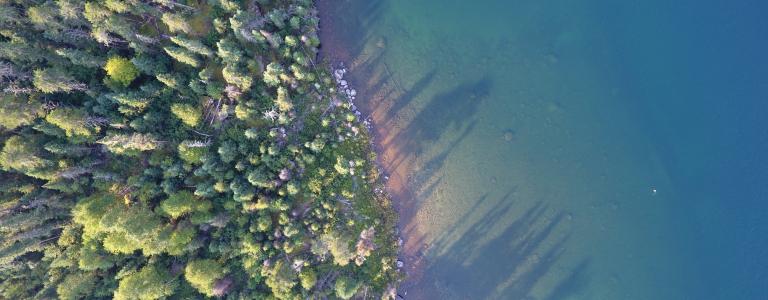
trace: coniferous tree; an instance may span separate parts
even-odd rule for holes
[[[81,83],[76,80],[64,70],[60,68],[49,68],[45,69],[39,69],[34,71],[34,76],[33,80],[35,87],[44,93],[64,92],[65,93],[76,91],[83,91],[87,89],[87,86],[83,83]]]

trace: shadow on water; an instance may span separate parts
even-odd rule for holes
[[[471,131],[475,120],[474,116],[482,102],[489,97],[492,86],[492,81],[486,77],[477,81],[462,84],[448,91],[440,93],[431,98],[421,110],[415,115],[411,121],[390,140],[383,143],[382,147],[396,147],[400,157],[392,159],[385,168],[392,170],[396,169],[411,156],[424,154],[426,148],[438,141],[448,130],[457,131],[464,131],[458,135],[449,135],[448,146],[437,156],[438,160],[431,162],[432,168],[428,170],[421,170],[418,176],[428,178],[433,174],[424,174],[431,171],[436,172],[442,164],[436,165],[437,162],[445,159],[450,153]],[[419,188],[418,184],[414,184],[414,188]],[[464,125],[469,122],[469,126]]]
[[[490,96],[493,83],[487,76],[476,81],[464,83],[446,92],[439,93],[433,97],[406,128],[403,133],[410,136],[412,141],[412,147],[419,148],[416,144],[430,143],[438,140],[446,130],[459,130],[463,124],[474,119],[474,116],[481,103]]]
[[[405,107],[425,90],[433,80],[437,71],[435,68],[424,75],[409,88],[405,90],[402,94],[398,96],[392,101],[392,105],[385,113],[385,118],[390,119],[399,114],[401,110]],[[387,71],[388,76],[386,78],[392,77],[391,73]],[[389,70],[387,66],[384,67]]]
[[[412,225],[418,222],[416,215],[448,180],[441,171],[456,148],[467,143],[467,138],[474,132],[478,120],[477,113],[480,107],[492,94],[494,83],[490,77],[464,82],[435,93],[440,73],[437,69],[427,71],[406,87],[386,64],[387,44],[373,29],[383,16],[388,1],[360,0],[340,1],[318,0],[322,21],[323,56],[335,65],[342,61],[350,67],[349,81],[358,89],[359,106],[373,117],[377,132],[377,142],[388,154],[382,165],[388,174],[400,170],[399,176],[407,176],[407,193],[400,195],[398,206],[402,234],[406,244],[403,254],[407,265],[419,267],[402,286],[408,292],[407,299],[530,299],[535,286],[545,278],[551,286],[544,299],[563,299],[579,294],[589,281],[588,272],[590,261],[585,260],[575,268],[552,277],[552,270],[565,250],[564,245],[570,236],[565,215],[542,202],[518,201],[514,189],[498,199],[487,194],[472,203],[450,226],[435,233],[436,237],[429,240]],[[373,39],[382,39],[383,47],[378,45]]]
[[[383,7],[388,2],[382,0],[348,1],[329,0],[318,0],[317,5],[320,11],[321,21],[320,26],[321,30],[320,35],[323,42],[321,46],[321,51],[325,57],[329,53],[323,48],[329,46],[333,47],[330,59],[350,62],[354,59],[360,57],[373,36],[372,35],[371,24],[375,24],[380,19]],[[338,45],[343,45],[343,47],[335,47]]]
[[[429,299],[437,296],[447,299],[532,299],[533,288],[546,277],[551,276],[551,271],[565,250],[564,246],[570,235],[569,231],[557,230],[565,228],[566,214],[557,213],[552,216],[546,212],[552,211],[544,202],[536,202],[512,221],[509,217],[523,205],[513,200],[514,189],[490,205],[487,194],[475,201],[474,205],[459,222],[447,229],[424,253],[423,271],[418,278],[412,278],[408,287],[410,299]],[[545,299],[563,299],[579,294],[589,281],[586,272],[590,260],[584,260],[566,276],[561,276]],[[462,229],[468,223],[472,224]]]
[[[545,299],[548,300],[556,300],[565,299],[572,295],[577,295],[586,289],[589,283],[589,278],[587,274],[588,268],[591,262],[591,259],[585,259],[577,265],[571,272],[571,274],[560,282],[555,287]]]
[[[384,166],[386,170],[396,170],[404,163],[413,163],[412,156],[422,156],[427,148],[442,138],[447,142],[438,153],[425,157],[418,171],[414,172],[408,180],[408,185],[418,193],[412,197],[401,201],[399,210],[401,224],[408,224],[412,222],[415,215],[419,210],[423,202],[430,197],[432,193],[439,184],[440,179],[438,175],[446,160],[456,147],[460,145],[473,132],[476,122],[474,115],[482,102],[489,97],[492,86],[492,81],[484,77],[478,81],[462,84],[448,91],[435,95],[400,132],[395,135],[390,141],[383,143],[383,147],[393,147],[397,149],[398,156],[390,159]],[[450,130],[457,134],[444,134]]]

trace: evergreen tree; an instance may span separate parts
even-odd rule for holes
[[[66,93],[76,91],[83,91],[87,89],[86,85],[77,81],[63,70],[59,68],[49,68],[47,69],[39,69],[34,71],[33,82],[36,88],[45,93],[64,92]]]
[[[335,288],[335,292],[338,297],[342,299],[351,299],[357,292],[360,286],[359,282],[350,277],[343,276],[336,279]]]
[[[189,104],[175,103],[171,105],[171,110],[173,114],[183,122],[186,126],[194,127],[198,125],[202,117],[202,113],[200,109]]]
[[[194,53],[186,49],[172,46],[169,46],[162,49],[170,56],[177,61],[191,66],[196,68],[200,66],[201,62]]]
[[[92,137],[97,131],[98,127],[95,127],[88,124],[88,118],[85,111],[81,109],[60,107],[52,111],[46,116],[46,120],[62,129],[68,137]]]
[[[41,177],[39,171],[53,166],[53,162],[43,158],[38,153],[38,146],[34,140],[26,139],[23,137],[15,135],[7,139],[0,154],[0,165],[6,170],[12,170],[34,177]]]
[[[102,67],[105,63],[101,57],[95,56],[88,52],[83,50],[72,48],[61,48],[56,50],[57,54],[69,60],[73,64],[86,67],[93,68],[98,68]]]
[[[262,275],[266,278],[265,283],[271,290],[274,296],[280,299],[292,299],[294,295],[293,289],[297,284],[298,274],[287,264],[282,259],[269,266],[265,266],[262,270]]]
[[[164,13],[161,19],[163,23],[167,26],[170,32],[178,32],[183,33],[190,34],[192,30],[185,17],[179,14],[168,13]]]
[[[104,68],[111,79],[123,85],[124,86],[128,86],[139,74],[138,70],[134,64],[129,60],[122,57],[116,56],[110,58],[105,64]]]
[[[197,259],[189,262],[185,268],[184,275],[187,281],[201,293],[210,297],[214,296],[214,287],[217,281],[223,278],[226,274],[225,268],[215,261],[210,259]]]
[[[227,83],[231,84],[239,88],[240,90],[245,91],[249,90],[253,83],[252,77],[247,74],[239,65],[233,64],[228,64],[222,69],[222,74]]]
[[[154,137],[148,134],[135,133],[131,134],[110,134],[98,141],[98,143],[103,144],[111,151],[117,154],[135,155],[139,152],[152,150],[158,147],[159,143]]]
[[[6,130],[12,130],[18,128],[18,127],[32,124],[35,119],[39,117],[42,112],[40,105],[31,100],[25,95],[0,95],[0,121],[0,125]]]
[[[118,287],[114,294],[114,300],[132,300],[136,299],[143,300],[149,300],[162,299],[172,295],[178,284],[169,273],[152,265],[147,265],[137,272],[129,275],[121,279]]]
[[[205,56],[209,57],[213,55],[213,51],[201,42],[198,40],[190,39],[186,37],[182,36],[175,36],[171,37],[171,41],[177,45],[186,49],[192,52]]]
[[[75,271],[66,275],[61,283],[57,286],[56,291],[59,299],[68,300],[74,300],[88,298],[91,294],[96,285],[96,281],[99,279],[93,272],[79,272]]]
[[[166,200],[162,201],[160,206],[163,212],[175,219],[192,212],[206,212],[212,208],[211,203],[206,200],[199,199],[190,192],[188,191],[182,191],[171,194]]]

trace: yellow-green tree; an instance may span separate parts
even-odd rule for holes
[[[214,287],[217,280],[221,279],[226,275],[226,271],[224,267],[216,261],[209,259],[199,259],[190,261],[186,266],[184,274],[187,281],[201,293],[210,297],[214,296]]]
[[[166,271],[151,265],[147,265],[137,272],[129,275],[121,279],[118,287],[114,294],[114,300],[149,300],[162,299],[168,296],[172,295],[178,284]]]
[[[123,57],[117,56],[109,58],[104,68],[111,79],[123,85],[124,86],[128,86],[139,74],[139,72],[135,65],[129,60]]]
[[[173,114],[177,117],[185,124],[191,127],[197,126],[202,118],[202,114],[201,110],[197,107],[193,106],[189,104],[177,103],[171,104],[171,110]]]
[[[189,213],[197,211],[204,212],[210,210],[212,206],[209,200],[199,199],[190,192],[185,190],[184,190],[171,194],[168,199],[162,201],[160,205],[163,212],[175,219]]]
[[[46,120],[64,130],[68,137],[91,137],[96,131],[95,127],[89,126],[87,123],[87,115],[83,109],[69,108],[61,107],[63,108],[58,108],[52,111],[46,116]]]

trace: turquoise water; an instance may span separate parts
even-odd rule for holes
[[[394,191],[399,197],[404,244],[405,270],[411,275],[400,291],[412,299],[768,299],[768,43],[768,4],[763,1],[681,1],[401,0],[337,0],[323,6],[326,51],[349,66],[353,73],[350,82],[360,90],[359,102],[375,121],[384,167],[392,174]],[[399,191],[401,182],[409,187],[408,193]]]

